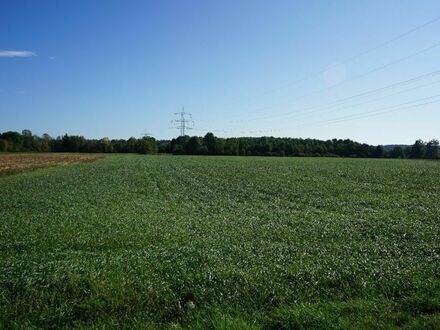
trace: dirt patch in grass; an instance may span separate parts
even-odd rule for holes
[[[46,167],[85,162],[91,162],[106,156],[102,154],[66,154],[68,153],[58,154],[54,153],[52,154],[14,154],[0,155],[0,176],[2,176]]]

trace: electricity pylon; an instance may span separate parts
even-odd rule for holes
[[[186,130],[189,129],[193,129],[194,123],[192,119],[192,114],[184,111],[184,107],[182,107],[182,111],[174,113],[174,115],[178,115],[180,119],[171,120],[173,121],[170,122],[178,124],[176,125],[178,126],[172,127],[180,130],[180,136],[185,136],[186,134]]]

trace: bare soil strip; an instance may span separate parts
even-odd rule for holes
[[[44,154],[14,154],[0,155],[0,176],[12,174],[20,172],[33,170],[39,168],[84,162],[91,162],[104,157],[104,154],[70,154],[64,153],[60,154],[54,153],[50,154],[46,153]]]

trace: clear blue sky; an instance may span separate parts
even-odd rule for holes
[[[64,134],[78,134],[93,138],[107,137],[118,138],[138,137],[146,129],[157,138],[177,137],[178,131],[170,129],[173,114],[183,106],[194,115],[195,129],[189,134],[202,135],[211,130],[218,136],[259,136],[264,135],[319,138],[348,138],[373,144],[411,143],[417,138],[440,138],[440,96],[440,75],[435,73],[410,82],[347,100],[340,104],[335,101],[440,70],[440,20],[421,26],[427,22],[440,17],[440,1],[391,0],[367,1],[271,1],[247,0],[195,1],[163,0],[115,1],[105,0],[45,1],[1,0],[0,5],[0,131],[29,129],[38,134],[48,133],[53,136]],[[392,107],[400,104],[408,104],[413,108]]]

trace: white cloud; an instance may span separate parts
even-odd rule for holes
[[[37,55],[33,52],[29,51],[6,50],[0,50],[0,57],[30,57],[35,56]]]

